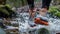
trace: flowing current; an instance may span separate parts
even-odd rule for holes
[[[23,16],[21,17],[20,15],[21,19],[21,23],[19,20],[19,26],[21,31],[22,29],[22,32],[25,32],[30,29],[31,30],[37,29],[37,30],[41,28],[45,28],[49,29],[52,33],[52,34],[58,32],[60,32],[60,19],[57,19],[49,17],[49,26],[39,25],[38,25],[34,28],[30,27],[28,23],[29,15],[28,13],[21,13],[19,14]],[[33,23],[32,21],[31,25]]]
[[[53,18],[51,16],[50,17],[48,17],[49,20],[48,20],[49,25],[48,26],[44,26],[44,25],[37,25],[37,26],[32,28],[32,27],[30,27],[30,25],[28,24],[28,21],[29,21],[29,13],[28,12],[24,12],[27,11],[27,8],[21,9],[19,7],[17,12],[18,14],[17,14],[18,18],[16,20],[18,20],[18,23],[19,23],[19,31],[21,33],[22,32],[23,33],[23,32],[27,32],[28,33],[29,31],[35,31],[32,34],[36,34],[37,30],[41,28],[47,28],[50,31],[51,34],[55,34],[57,33],[60,32],[60,19],[57,19],[57,18]],[[30,22],[33,22],[31,24],[35,23],[33,21],[30,21]],[[26,10],[24,11],[24,10]],[[48,16],[49,16],[49,15]]]

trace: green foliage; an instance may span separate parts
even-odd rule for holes
[[[53,14],[57,12],[57,10],[54,6],[54,8],[50,8],[49,11],[52,15]]]
[[[59,13],[60,15],[60,10],[58,6],[52,6],[51,8],[50,6],[49,12],[50,14],[55,16],[60,17]]]
[[[8,11],[2,8],[0,8],[0,13],[2,13],[8,15],[9,15]]]
[[[49,34],[49,30],[46,29],[46,28],[42,28],[38,30],[38,34]]]
[[[9,4],[4,5],[10,8],[11,8],[13,7]]]
[[[19,7],[20,5],[20,1],[22,0],[8,0],[7,3],[8,4],[9,4],[15,7]]]
[[[17,8],[22,6],[27,5],[27,0],[7,0],[7,4],[10,4],[11,7],[11,5]]]
[[[4,17],[7,16],[5,17],[9,16],[9,15],[8,11],[4,8],[6,6],[1,5],[0,8],[0,17]]]
[[[3,6],[0,6],[0,17],[6,17],[4,18],[11,17],[12,17],[12,14],[15,14],[15,11],[11,10],[9,7],[4,5],[5,6],[1,5]]]
[[[60,12],[58,12],[54,15],[60,18]]]

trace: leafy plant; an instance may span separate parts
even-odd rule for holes
[[[4,5],[3,7],[0,7],[0,17],[5,17],[9,16],[9,12],[8,11],[4,9]]]
[[[60,12],[58,12],[54,15],[60,18]]]
[[[0,8],[0,13],[5,13],[3,14],[9,15],[8,11],[4,9]]]
[[[60,17],[59,13],[60,15],[60,9],[56,6],[52,6],[51,8],[50,6],[49,13],[52,15],[50,16],[55,16]]]
[[[6,17],[4,18],[8,17],[12,17],[13,14],[15,16],[16,15],[15,11],[14,11],[10,8],[9,7],[4,5],[5,6],[1,5],[3,6],[0,6],[0,17]]]
[[[49,9],[49,13],[53,14],[57,12],[58,11],[56,7],[52,7]]]

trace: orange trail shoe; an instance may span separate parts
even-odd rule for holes
[[[39,18],[35,18],[34,21],[35,24],[47,25],[48,25],[48,21],[45,19],[38,17]]]

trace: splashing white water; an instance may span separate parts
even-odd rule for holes
[[[50,16],[48,21],[49,22],[49,26],[44,26],[44,25],[37,25],[36,27],[33,28],[29,26],[29,24],[28,24],[29,14],[28,13],[23,13],[23,14],[22,13],[20,15],[22,15],[23,19],[25,20],[25,24],[21,22],[18,23],[22,23],[22,25],[19,24],[20,25],[19,28],[20,28],[20,31],[24,31],[24,30],[27,31],[27,30],[34,30],[34,29],[47,28],[48,30],[51,30],[51,31],[56,31],[53,33],[60,32],[60,19],[55,19],[50,17]],[[23,26],[25,26],[24,28]],[[22,25],[24,25],[22,26]]]

